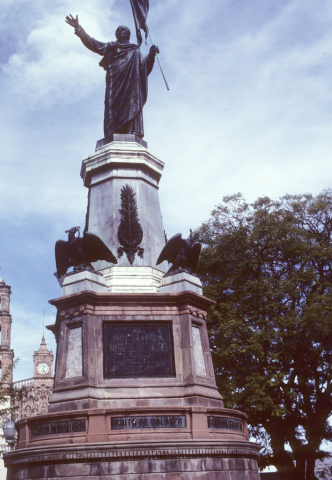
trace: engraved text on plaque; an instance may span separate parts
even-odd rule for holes
[[[104,378],[170,377],[168,376],[175,376],[172,329],[171,323],[156,323],[152,324],[144,323],[129,323],[116,324],[104,323]]]

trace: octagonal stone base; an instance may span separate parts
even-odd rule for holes
[[[258,446],[249,442],[195,441],[184,441],[137,442],[102,443],[71,445],[60,445],[23,449],[9,453],[5,457],[5,464],[8,469],[7,480],[49,479],[56,480],[93,480],[116,479],[129,480],[260,480],[256,458],[258,454]]]

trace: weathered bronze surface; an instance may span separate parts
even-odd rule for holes
[[[178,233],[172,237],[167,242],[159,256],[157,262],[157,266],[164,261],[167,261],[172,264],[171,268],[168,271],[165,276],[173,275],[177,273],[184,272],[191,274],[195,274],[201,249],[201,244],[196,241],[196,236],[190,228],[190,234],[187,240],[182,238],[182,234]]]
[[[186,416],[184,415],[179,416],[173,415],[164,415],[160,416],[139,416],[117,417],[111,417],[111,429],[115,430],[128,429],[156,428],[186,428]]]
[[[116,30],[116,41],[105,43],[96,40],[89,36],[79,24],[78,17],[69,16],[65,19],[69,25],[75,28],[75,33],[87,48],[103,57],[100,64],[106,71],[106,88],[105,99],[104,132],[105,137],[114,133],[135,134],[142,138],[144,134],[142,109],[147,100],[148,86],[147,78],[153,68],[155,56],[159,51],[158,47],[152,45],[148,55],[143,57],[137,45],[129,43],[130,31],[127,27],[121,26]]]
[[[233,430],[242,432],[243,428],[242,423],[242,421],[233,418],[225,417],[212,416],[208,416],[207,418],[208,422],[208,428],[221,429]]]
[[[111,378],[164,377],[175,376],[172,332],[170,323],[160,323],[148,324],[132,323],[114,324],[104,323],[104,378]]]
[[[111,263],[117,263],[117,260],[110,250],[98,236],[89,232],[84,232],[82,238],[79,235],[80,227],[73,227],[65,232],[68,233],[68,241],[58,240],[55,246],[55,255],[57,271],[55,275],[59,279],[65,275],[71,266],[77,266],[86,269],[95,270],[90,263],[99,260],[105,260]]]
[[[143,237],[143,231],[139,221],[137,205],[135,193],[128,183],[121,190],[121,208],[119,211],[121,219],[118,231],[118,239],[121,245],[118,249],[118,256],[120,259],[125,252],[131,265],[133,264],[136,252],[139,257],[143,258],[144,249],[140,247]]]

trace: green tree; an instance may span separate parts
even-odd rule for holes
[[[240,194],[228,197],[213,211],[211,219],[199,228],[198,233],[203,246],[198,273],[203,282],[204,294],[217,302],[211,311],[208,318],[217,382],[227,407],[240,408],[248,414],[253,434],[264,446],[260,465],[274,464],[282,479],[310,480],[314,478],[315,459],[325,456],[320,449],[324,440],[332,440],[332,432],[328,421],[332,408],[332,191],[325,191],[316,197],[309,195],[285,196],[276,202],[264,196],[249,206]]]

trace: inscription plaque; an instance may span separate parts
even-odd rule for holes
[[[113,417],[111,419],[111,429],[115,430],[126,429],[158,428],[186,428],[186,416],[176,416],[172,415],[170,416],[147,416]]]
[[[207,418],[208,424],[208,428],[223,429],[238,431],[242,431],[242,422],[243,421],[232,418],[226,417],[208,416]]]
[[[80,326],[75,328],[71,328],[68,333],[68,351],[66,365],[66,371],[65,378],[69,378],[83,375],[82,356],[82,327]]]
[[[104,378],[166,377],[175,376],[172,330],[171,323],[156,323],[152,324],[142,323],[130,323],[114,324],[104,323]]]
[[[206,370],[203,351],[200,333],[200,328],[195,326],[192,326],[193,343],[194,351],[195,366],[196,370],[196,374],[202,376],[206,376]]]
[[[31,436],[33,437],[40,436],[57,434],[70,433],[85,432],[86,428],[85,419],[79,419],[77,420],[73,420],[53,422],[43,423],[35,425],[32,425],[31,430]]]

